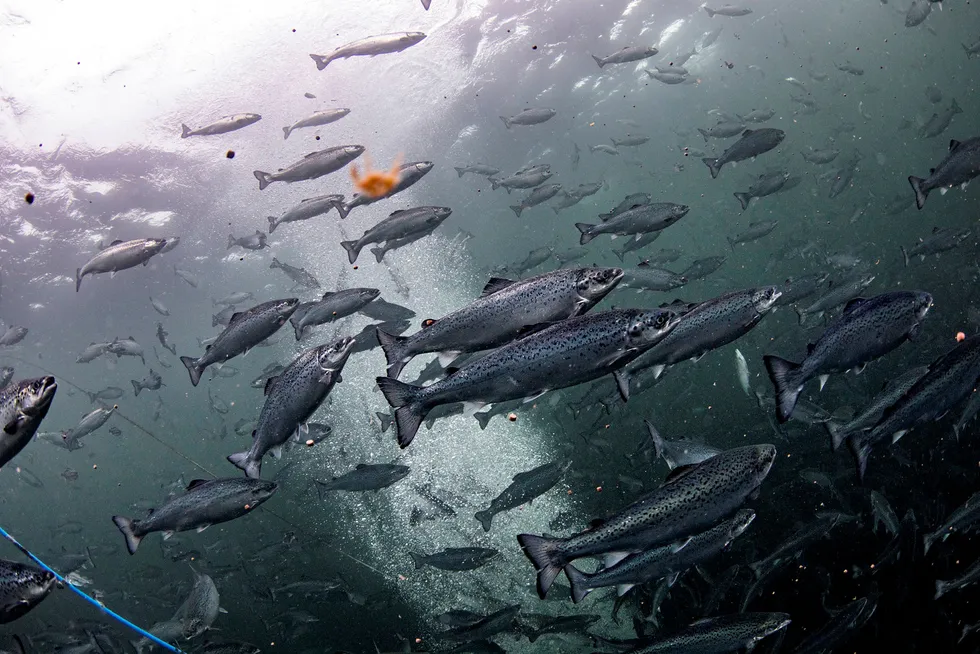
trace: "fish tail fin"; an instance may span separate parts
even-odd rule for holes
[[[377,263],[381,263],[386,252],[382,247],[375,247],[369,250],[375,255]]]
[[[135,532],[136,521],[132,519],[119,516],[113,516],[112,519],[114,523],[124,536],[127,548],[131,555],[135,553],[142,539],[142,536],[138,536]]]
[[[748,193],[742,192],[735,192],[733,195],[737,198],[740,203],[742,210],[744,211],[748,208],[751,197]],[[731,239],[728,240],[731,242]],[[734,250],[734,244],[733,247]]]
[[[386,399],[392,407],[396,407],[395,416],[398,443],[403,448],[407,447],[413,440],[428,410],[419,399],[424,388],[405,383],[389,377],[379,377],[375,379]]]
[[[843,430],[843,424],[833,420],[829,420],[823,424],[831,439],[832,450],[837,451],[849,434]]]
[[[272,216],[267,217],[269,223],[268,234],[273,234],[277,226],[276,218]]]
[[[272,262],[269,267],[271,269],[281,268],[281,263],[279,262],[277,258],[273,257]]]
[[[624,262],[625,252],[617,251],[618,250],[613,250],[613,252],[618,258],[621,262]]]
[[[348,252],[349,261],[351,264],[355,263],[362,247],[359,243],[359,241],[342,241],[341,246]]]
[[[955,114],[958,113],[962,113],[963,111],[956,101],[955,97],[951,102],[951,106],[950,111]]]
[[[648,430],[651,439],[654,445],[656,458],[658,459],[662,458],[664,442],[656,427],[648,420],[643,420]]]
[[[454,169],[457,173],[458,174],[458,178],[462,178],[464,176],[465,172],[462,168],[458,167],[454,167]]]
[[[697,128],[697,130],[702,136],[706,144],[709,140],[709,135],[705,129],[701,128]]]
[[[935,582],[936,590],[934,597],[934,601],[940,599],[945,593],[948,587],[948,582],[938,580]]]
[[[475,519],[479,521],[485,532],[489,532],[491,528],[493,515],[489,509],[485,510],[479,511],[474,514]]]
[[[713,179],[717,178],[720,171],[720,167],[718,164],[718,160],[714,158],[702,158],[702,162],[709,168],[711,175]]]
[[[334,205],[337,210],[339,215],[341,219],[345,219],[349,214],[353,208],[353,206],[349,206],[345,202],[341,202]]]
[[[601,70],[604,66],[604,62],[601,58],[594,55],[591,55],[594,60],[598,65]]]
[[[326,56],[314,54],[310,54],[311,59],[315,62],[317,69],[321,71],[327,66],[329,62],[329,58]]]
[[[856,466],[856,470],[859,482],[863,482],[867,465],[867,461],[871,451],[871,446],[866,441],[866,439],[856,435],[848,440],[849,449],[854,457]]]
[[[800,326],[804,325],[808,315],[803,309],[795,308],[796,312],[798,315],[798,321]]]
[[[761,561],[752,563],[748,566],[752,572],[755,578],[758,579],[762,576],[763,569],[763,565]]]
[[[226,249],[230,249],[232,248],[236,245],[236,241],[234,236],[233,234],[229,234],[228,239],[228,244]]]
[[[519,219],[523,210],[523,207],[519,205],[510,205],[511,210],[515,213]]]
[[[923,539],[923,553],[924,555],[928,553],[937,538],[934,534],[930,533],[925,535]]]
[[[418,553],[410,551],[409,554],[417,571],[425,566],[425,560],[424,556]]]
[[[80,286],[82,282],[81,268],[77,268],[76,271],[76,292],[79,292]]]
[[[269,173],[257,170],[252,172],[259,183],[259,190],[263,190],[272,183],[271,175]]]
[[[181,138],[186,138],[190,136],[192,131],[192,129],[187,126],[188,125],[182,123],[181,126],[182,133],[181,134]]]
[[[924,179],[909,175],[908,180],[914,190],[916,203],[918,209],[922,209],[928,196],[929,191],[924,189],[923,188]]]
[[[140,385],[136,380],[131,380],[134,390],[134,396],[138,396],[142,387]]]
[[[283,128],[284,136],[284,140],[288,139],[289,136],[291,132],[291,127],[287,126]]]
[[[907,251],[904,246],[900,246],[904,260],[904,267],[908,267],[910,259]]]
[[[580,232],[580,245],[585,245],[596,237],[594,234],[590,233],[590,230],[596,225],[584,223],[576,223],[575,226]]]
[[[381,422],[381,430],[384,434],[390,427],[394,419],[393,415],[385,413],[380,412],[376,412],[376,416],[378,417]]]
[[[538,572],[537,579],[537,588],[540,599],[544,599],[551,586],[566,563],[565,559],[557,550],[561,540],[528,534],[521,534],[516,537],[524,552],[533,563]]]
[[[407,344],[409,338],[390,334],[378,328],[376,330],[377,338],[386,358],[387,364],[387,373],[390,378],[397,379],[406,364],[411,360],[411,356],[407,353]]]
[[[500,181],[491,177],[487,179],[491,182],[491,186],[492,190],[495,190],[500,187]]]
[[[784,423],[788,420],[794,409],[799,395],[802,390],[802,385],[798,381],[798,373],[800,365],[772,355],[764,355],[764,362],[770,378],[774,386],[776,397],[777,416],[780,423]]]
[[[478,412],[474,414],[474,418],[478,421],[481,431],[486,429],[492,416],[491,416],[489,412]]]
[[[716,13],[714,10],[706,6],[704,8],[706,12],[709,16],[711,18],[713,18]]]
[[[586,575],[571,564],[564,565],[564,571],[568,579],[570,584],[573,603],[580,603],[593,589],[587,585],[588,581]]]
[[[261,468],[261,461],[249,460],[249,451],[233,453],[227,457],[228,461],[245,472],[247,477],[255,479],[260,478]]]
[[[507,129],[510,129],[511,125],[511,124],[510,120],[506,117],[504,116],[500,116],[500,118],[503,122]]]
[[[189,373],[192,385],[196,387],[199,383],[204,370],[198,367],[197,360],[192,357],[185,356],[181,356],[180,360],[186,367]]]

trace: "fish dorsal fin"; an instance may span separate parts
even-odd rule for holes
[[[485,297],[495,293],[514,284],[516,281],[498,277],[491,277],[483,289],[480,297]]]
[[[243,316],[245,312],[237,312],[233,313],[229,321],[229,325],[230,325],[235,322]]]
[[[746,129],[742,134],[742,137],[746,137],[754,133],[754,131],[750,129]]]
[[[518,337],[523,337],[542,330],[556,324],[562,321],[552,321],[550,322],[537,323],[532,325],[526,325],[522,327],[517,331]]]
[[[452,366],[448,367],[444,370],[446,377],[447,377],[451,376],[460,370],[460,367]]]
[[[813,352],[815,348],[815,344],[811,343],[807,343],[807,354],[808,356],[813,353]]]
[[[949,152],[952,152],[959,148],[961,144],[961,142],[955,139],[951,139],[949,143]]]
[[[674,483],[688,474],[697,466],[690,464],[679,466],[669,472],[663,483],[664,486]]]
[[[263,393],[266,397],[270,392],[279,376],[278,375],[270,377],[266,380]]]
[[[861,305],[866,302],[866,298],[859,297],[852,299],[846,303],[843,309],[843,313],[848,313],[852,311]]]
[[[335,292],[326,291],[322,296],[321,299],[325,300],[326,299],[335,294]]]
[[[932,232],[934,234],[938,233],[941,229],[939,226],[934,226]]]
[[[431,319],[424,319],[421,323],[420,327],[422,328],[420,329],[425,329],[432,326],[432,325],[436,323],[437,319],[433,319],[429,318]]]
[[[367,464],[361,463],[356,465],[355,469],[360,470],[361,470],[367,467]]]
[[[936,170],[935,168],[930,168],[930,175],[934,175]]]
[[[194,479],[187,485],[186,490],[189,491],[194,489],[204,484],[208,483],[209,480],[203,479]]]
[[[401,209],[395,211],[388,215],[391,217],[407,212],[408,210],[405,209]]]
[[[135,339],[132,335],[128,336],[128,340],[136,342],[135,341]]]
[[[645,269],[649,268],[653,268],[652,267],[648,260],[644,260],[637,264],[637,267]]]
[[[605,524],[606,520],[601,518],[597,518],[590,521],[588,525],[588,529],[596,529],[600,527]]]
[[[320,155],[319,151],[315,151],[317,152],[312,152],[305,155],[304,154],[304,159],[306,159],[317,156],[319,153]]]
[[[113,246],[118,245],[123,243],[124,241],[120,239],[115,239],[117,240],[114,240],[108,245]]]
[[[265,236],[265,234],[259,230],[256,230],[254,235]]]

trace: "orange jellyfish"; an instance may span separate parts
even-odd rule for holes
[[[371,198],[381,198],[389,194],[400,181],[400,156],[396,158],[390,171],[371,169],[370,158],[365,154],[365,173],[361,175],[356,165],[352,164],[350,169],[353,182],[358,192]]]

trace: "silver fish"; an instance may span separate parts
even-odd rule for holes
[[[109,273],[113,277],[116,272],[141,265],[146,266],[151,258],[160,252],[166,244],[166,239],[137,239],[128,241],[115,240],[106,248],[97,254],[76,271],[76,293],[79,290],[83,277],[90,274]]]
[[[387,54],[399,52],[419,43],[427,36],[421,32],[399,32],[373,36],[351,42],[337,48],[327,55],[309,54],[319,70],[323,70],[330,63],[336,60],[358,56],[367,56],[371,57],[382,54]]]
[[[361,155],[364,151],[364,146],[358,145],[341,145],[310,153],[300,160],[274,173],[269,173],[258,170],[252,172],[259,183],[259,189],[263,190],[271,184],[278,181],[290,183],[315,179],[334,172],[341,169]]]
[[[241,129],[255,123],[261,119],[261,115],[253,113],[244,113],[224,117],[213,123],[197,129],[191,129],[185,124],[181,124],[182,133],[180,138],[187,138],[191,136],[208,136],[222,134]]]
[[[305,118],[298,121],[290,126],[283,127],[284,139],[288,139],[289,135],[296,129],[326,125],[338,121],[350,113],[350,108],[339,108],[333,109],[317,111]]]

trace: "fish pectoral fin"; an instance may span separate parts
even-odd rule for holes
[[[218,611],[221,613],[228,614],[228,611],[222,607],[219,607]]]
[[[282,459],[282,445],[271,448],[269,451],[272,456],[276,459]]]
[[[607,569],[614,566],[624,559],[630,556],[631,552],[609,552],[602,555],[603,566]]]
[[[630,390],[630,378],[629,373],[626,369],[621,369],[613,372],[613,376],[620,394],[624,402],[628,401]]]
[[[819,381],[819,390],[822,391],[829,377],[828,373],[823,375],[819,375],[818,377]]]
[[[675,542],[670,545],[671,552],[676,553],[680,551],[690,543],[692,539],[690,536],[686,538]]]
[[[165,530],[167,531],[163,531],[162,536],[163,540],[167,540],[171,538],[173,536],[175,532],[171,530]]]
[[[542,396],[547,393],[551,389],[546,389],[536,394],[531,396],[529,396],[524,398],[522,402],[525,404],[532,402],[538,398]]]
[[[11,435],[15,434],[18,428],[24,419],[24,415],[19,415],[5,425],[3,430],[6,434]]]
[[[340,382],[339,375],[337,375],[336,380],[334,376],[336,373],[332,370],[328,370],[318,379],[319,383],[324,384],[329,384],[333,381]]]
[[[448,351],[443,351],[438,354],[438,360],[440,365],[444,368],[448,367],[462,352],[457,351],[447,350]]]
[[[211,526],[210,524],[206,524],[199,526],[195,529],[196,533],[200,533],[207,529],[207,528]]]

